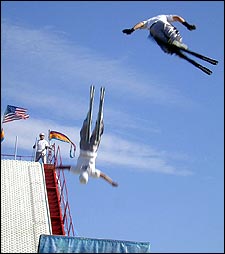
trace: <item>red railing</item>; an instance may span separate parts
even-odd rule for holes
[[[66,181],[65,175],[63,170],[57,170],[56,168],[56,174],[58,182],[60,198],[60,202],[63,219],[64,229],[67,236],[75,236],[75,233],[72,221],[72,216],[71,216],[69,204],[68,199],[68,195]],[[58,145],[56,153],[54,150],[54,155],[51,160],[51,162],[54,158],[54,163],[55,167],[62,164],[62,161],[60,153],[60,148]]]

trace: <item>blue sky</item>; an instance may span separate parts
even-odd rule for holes
[[[113,188],[102,180],[91,179],[86,186],[81,185],[76,175],[66,173],[70,204],[74,225],[79,236],[87,237],[151,242],[151,252],[224,252],[224,246],[224,54],[224,3],[220,1],[107,1],[50,1],[15,1],[1,1],[2,11],[2,54],[1,119],[8,104],[27,108],[30,115],[30,119],[11,122],[2,125],[5,131],[5,139],[1,145],[2,153],[13,154],[16,136],[18,136],[18,155],[33,155],[32,147],[40,132],[48,133],[49,128],[63,133],[79,146],[79,131],[88,109],[90,85],[94,84],[96,88],[93,121],[97,116],[97,112],[101,85],[106,87],[104,111],[105,128],[96,163],[97,167],[119,183],[119,188]],[[194,59],[214,71],[210,77],[180,58],[164,54],[158,46],[147,38],[149,33],[145,30],[140,30],[127,37],[121,31],[125,28],[130,28],[138,22],[159,14],[179,14],[198,28],[194,31],[190,31],[180,24],[175,24],[190,49],[218,60],[220,64],[213,66],[200,60]],[[64,164],[75,164],[79,149],[74,160],[69,158],[69,144],[56,141],[60,148]]]

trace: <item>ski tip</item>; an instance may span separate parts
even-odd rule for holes
[[[101,87],[101,91],[100,89],[101,93],[101,94],[105,94],[105,87]]]
[[[218,61],[213,59],[212,59],[209,61],[208,62],[214,65],[217,65],[218,63]]]
[[[200,69],[205,73],[209,75],[213,74],[212,73],[212,71],[207,68],[203,66],[199,66],[198,68]]]

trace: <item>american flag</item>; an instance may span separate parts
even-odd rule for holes
[[[5,123],[16,120],[25,119],[29,118],[29,116],[27,113],[26,115],[27,109],[15,106],[7,105],[7,107],[3,117],[3,122],[1,123]]]

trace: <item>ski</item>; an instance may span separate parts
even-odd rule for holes
[[[90,141],[91,125],[92,119],[93,109],[94,99],[95,87],[92,85],[90,88],[90,96],[89,109],[87,117],[87,129],[86,136],[85,138],[88,143]]]
[[[100,125],[103,119],[103,108],[104,100],[105,92],[105,88],[103,87],[101,87],[100,94],[100,99],[99,108],[98,117],[96,123],[96,129],[97,127],[96,134],[96,141],[99,141],[100,139],[101,134],[100,131]]]
[[[179,49],[188,53],[205,61],[211,63],[209,64],[217,65],[218,63],[218,61],[216,60],[205,56],[190,50],[189,49],[179,48]]]
[[[212,74],[212,71],[198,63],[192,59],[191,59],[184,54],[178,50],[176,50],[175,53],[179,56],[195,66],[196,67],[198,68],[207,74],[210,75]]]

